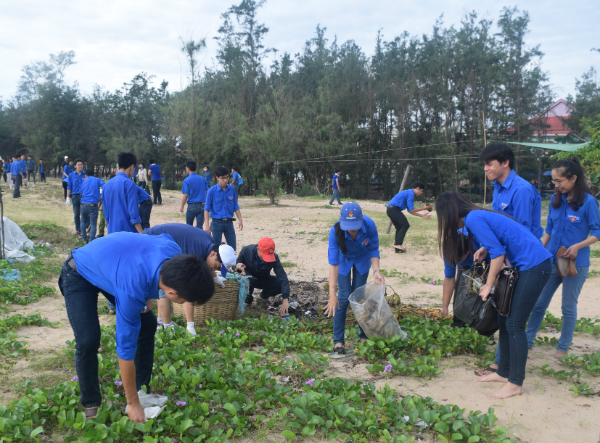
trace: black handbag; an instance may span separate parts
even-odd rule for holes
[[[501,316],[508,317],[510,314],[513,294],[518,278],[518,271],[516,268],[505,266],[499,273],[497,277],[492,296],[498,312]]]

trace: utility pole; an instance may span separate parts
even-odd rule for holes
[[[484,171],[484,197],[483,206],[486,207],[487,189],[487,177]],[[487,146],[486,134],[485,121],[484,111],[482,111],[483,132],[484,136],[484,149],[486,145]]]

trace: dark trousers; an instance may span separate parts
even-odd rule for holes
[[[269,276],[257,278],[251,277],[249,279],[249,292],[245,302],[250,305],[253,301],[253,292],[255,288],[262,289],[261,298],[264,300],[282,293],[281,285],[276,276],[270,274]]]
[[[162,182],[163,181],[157,181],[153,180],[152,183],[152,190],[154,197],[154,204],[158,204],[156,203],[162,204],[162,198],[160,190]]]
[[[27,179],[30,181],[32,176],[33,176],[34,185],[36,182],[36,175],[35,171],[28,171]]]
[[[146,181],[139,181],[139,186],[143,189],[145,190],[146,188]]]
[[[234,226],[232,221],[212,220],[211,225],[211,230],[215,245],[221,245],[223,235],[224,234],[227,245],[231,246],[236,251],[236,235]]]
[[[204,203],[188,203],[186,214],[186,223],[193,226],[194,218],[196,221],[196,227],[202,229],[204,216]]]
[[[239,195],[239,189],[240,185],[236,183],[234,184],[233,185],[234,189],[236,193],[236,195],[240,196]]]
[[[393,225],[396,230],[395,239],[394,245],[403,245],[404,240],[406,233],[409,229],[410,225],[406,217],[403,213],[401,209],[395,206],[388,206],[386,211],[388,216],[391,220]]]
[[[81,223],[80,228],[83,242],[88,241],[86,234],[87,232],[87,227],[90,226],[90,230],[89,241],[94,240],[96,235],[98,215],[98,206],[88,206],[80,205],[81,212]]]
[[[79,385],[81,402],[84,408],[88,408],[100,406],[102,402],[98,374],[98,349],[100,345],[101,333],[98,315],[98,295],[101,291],[110,302],[115,303],[114,296],[104,292],[87,281],[64,262],[58,284],[60,290],[64,297],[68,317],[75,336],[75,366]],[[140,314],[141,326],[137,343],[137,348],[134,360],[136,371],[136,386],[138,391],[144,385],[150,393],[149,387],[154,357],[154,338],[157,327],[156,317],[151,310],[145,314]]]
[[[62,182],[64,193],[64,197],[66,200],[67,195],[67,191],[68,183],[65,181]]]
[[[514,291],[511,306],[511,311],[508,317],[498,315],[499,327],[499,337],[500,359],[497,374],[508,379],[508,382],[521,386],[525,378],[525,371],[528,354],[528,344],[525,329],[527,321],[543,289],[550,277],[552,270],[551,258],[528,270],[520,272]]]
[[[139,208],[140,217],[142,221],[142,229],[146,229],[150,228],[150,218],[153,204],[151,199],[150,198],[140,203]]]
[[[40,181],[42,182],[46,182],[46,177],[45,172],[40,172]]]
[[[19,174],[13,176],[15,185],[13,193],[13,198],[18,198],[21,196],[20,193],[20,188],[22,185],[22,176]]]
[[[81,220],[80,218],[81,208],[80,204],[81,200],[81,194],[72,194],[71,197],[71,201],[73,209],[74,219],[75,228],[76,232],[80,232],[81,226]]]

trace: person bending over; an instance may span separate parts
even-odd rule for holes
[[[150,393],[150,382],[154,359],[154,338],[157,326],[156,318],[152,310],[152,299],[156,299],[160,289],[171,302],[203,304],[214,295],[214,284],[212,274],[207,264],[196,256],[182,255],[180,248],[169,235],[148,236],[125,232],[118,232],[98,239],[79,249],[75,249],[63,264],[58,284],[65,301],[68,318],[76,338],[75,353],[75,366],[79,384],[80,398],[87,419],[96,418],[102,399],[98,375],[98,349],[100,345],[101,332],[98,314],[98,293],[102,294],[116,305],[116,345],[121,379],[128,407],[127,413],[131,421],[145,423],[145,415],[137,393],[144,385]]]
[[[279,311],[281,315],[287,315],[289,308],[289,298],[290,292],[289,281],[286,273],[281,264],[279,257],[275,252],[275,243],[270,237],[264,237],[257,244],[245,246],[241,251],[237,259],[236,269],[240,270],[244,270],[251,276],[249,280],[249,291],[246,301],[246,305],[251,305],[254,299],[253,292],[255,288],[262,289],[260,297],[263,301],[277,295],[282,294],[283,301]],[[276,274],[271,276],[271,270]]]
[[[414,208],[414,200],[415,196],[419,196],[423,193],[424,184],[418,181],[413,184],[413,188],[400,192],[388,203],[386,213],[391,220],[396,230],[394,246],[396,253],[405,253],[406,251],[403,245],[404,239],[410,225],[406,217],[402,211],[407,209],[410,214],[427,219],[431,218],[428,213],[420,214],[421,211],[431,211],[431,205],[427,204],[420,208]]]

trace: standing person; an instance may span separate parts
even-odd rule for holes
[[[36,177],[35,170],[36,164],[31,155],[28,155],[27,166],[27,179],[30,183],[32,176],[35,185],[36,181]]]
[[[244,270],[251,276],[249,280],[249,291],[245,303],[250,306],[254,300],[253,293],[255,288],[262,289],[260,296],[261,300],[265,301],[280,294],[282,295],[282,304],[279,310],[281,315],[287,315],[289,308],[289,300],[290,290],[288,277],[280,261],[279,257],[275,252],[275,244],[273,240],[267,236],[259,240],[258,244],[248,245],[242,248],[238,256],[236,266],[237,270]],[[271,276],[271,270],[276,274]]]
[[[145,168],[144,163],[140,163],[140,169],[139,167],[138,177],[139,181],[138,183],[140,187],[144,190],[146,190],[148,175],[147,171]]]
[[[20,188],[26,180],[27,167],[26,165],[25,156],[23,155],[20,160],[12,163],[17,165],[13,169],[13,175],[15,175],[15,187],[13,193],[13,198],[21,198],[20,192]]]
[[[94,240],[96,235],[99,208],[99,204],[101,199],[101,190],[105,184],[103,180],[94,176],[94,172],[92,168],[85,171],[85,179],[81,185],[81,221],[80,230],[83,242],[88,242]],[[90,231],[89,240],[87,237],[87,228],[90,227]]]
[[[18,170],[18,163],[19,161],[17,157],[13,157],[11,165],[11,188],[9,189],[13,189],[13,188],[16,184],[17,179],[17,175],[19,175]]]
[[[161,169],[159,165],[154,162],[154,160],[150,160],[150,164],[148,172],[150,176],[152,183],[152,190],[154,202],[152,203],[162,205],[162,196],[160,190],[162,182]]]
[[[420,208],[414,208],[414,198],[421,195],[424,190],[424,184],[418,181],[413,184],[413,188],[400,192],[394,196],[387,206],[386,212],[396,230],[394,246],[396,253],[403,253],[407,252],[403,245],[404,239],[410,225],[406,217],[402,211],[407,209],[409,214],[429,220],[432,219],[428,213],[420,214],[421,211],[431,211],[431,205],[427,204]]]
[[[67,183],[67,193],[66,204],[68,208],[72,204],[74,216],[74,221],[76,229],[75,235],[81,235],[80,229],[81,225],[80,214],[81,205],[80,207],[82,193],[81,186],[85,179],[85,175],[83,172],[83,161],[79,158],[75,160],[75,171],[71,172],[69,175]]]
[[[136,164],[135,167],[134,173],[132,178],[135,184],[139,183],[138,182],[138,164]]]
[[[9,189],[13,189],[12,180],[12,162],[11,158],[8,158],[4,165],[5,175],[5,180],[9,185]]]
[[[39,168],[40,178],[40,182],[46,182],[45,167],[45,166],[42,159],[40,159],[39,162]]]
[[[149,194],[143,189],[139,186],[137,186],[138,199],[139,207],[139,212],[141,220],[142,229],[146,229],[150,228],[150,218],[153,205],[152,200]]]
[[[339,177],[341,170],[337,168],[333,177],[332,183],[332,187],[333,191],[332,196],[330,200],[329,205],[332,205],[335,198],[336,199],[337,198],[338,205],[342,205],[339,194],[340,188]]]
[[[239,229],[243,231],[243,223],[240,209],[238,203],[238,198],[237,194],[232,186],[228,185],[229,179],[229,173],[226,167],[221,166],[216,169],[217,185],[210,188],[207,194],[204,210],[204,230],[212,235],[216,245],[220,245],[224,234],[227,243],[236,251],[236,236],[233,224],[233,218],[234,212],[237,216]],[[213,219],[209,226],[209,217]]]
[[[514,289],[510,313],[508,317],[498,315],[500,358],[498,372],[480,377],[479,382],[502,382],[503,386],[488,397],[500,399],[522,394],[522,385],[525,378],[525,370],[528,352],[525,325],[551,273],[551,255],[528,229],[507,215],[476,206],[457,192],[445,192],[436,199],[436,209],[438,217],[438,243],[444,259],[449,263],[457,263],[462,259],[458,255],[459,229],[466,227],[469,233],[485,248],[491,260],[486,284],[482,286],[479,292],[484,302],[491,292],[497,277],[501,271],[505,262],[518,269],[519,276]]]
[[[334,315],[333,330],[334,352],[345,354],[345,332],[346,314],[349,302],[349,297],[354,290],[366,284],[370,268],[374,268],[373,275],[376,282],[383,286],[385,281],[380,271],[379,237],[375,223],[370,217],[363,216],[361,207],[356,202],[349,202],[342,206],[339,221],[332,226],[329,235],[328,259],[329,263],[329,302],[324,312],[329,316]],[[362,341],[366,341],[367,337],[363,330],[359,326],[359,336]],[[336,289],[339,285],[339,293],[336,297]]]
[[[73,162],[71,161],[64,166],[63,167],[62,182],[64,193],[64,197],[66,200],[67,196],[68,178],[71,172],[73,172],[73,166],[72,168]]]
[[[577,319],[577,308],[578,298],[588,275],[590,264],[590,245],[600,240],[600,220],[599,205],[587,186],[585,172],[576,156],[557,161],[552,168],[552,178],[557,188],[550,205],[545,233],[542,239],[543,244],[552,256],[552,262],[556,264],[559,247],[567,248],[562,257],[575,261],[576,275],[569,274],[562,279],[558,273],[557,267],[553,266],[551,276],[532,311],[527,330],[528,348],[532,348],[537,334],[553,296],[562,283],[562,312],[563,320],[561,332],[554,358],[559,359],[566,355],[572,341]]]
[[[103,210],[108,234],[122,231],[136,233],[142,233],[141,219],[139,209],[138,189],[141,189],[131,180],[137,159],[133,153],[129,152],[120,152],[117,157],[117,164],[118,170],[117,174],[104,185],[103,192]]]
[[[100,238],[83,247],[74,250],[63,264],[58,285],[64,297],[69,321],[76,337],[75,365],[79,386],[81,402],[87,419],[95,418],[103,400],[98,375],[98,351],[101,335],[98,313],[98,296],[100,292],[116,306],[116,351],[118,356],[120,373],[127,403],[129,419],[135,422],[145,423],[144,410],[139,400],[138,392],[144,385],[149,394],[154,357],[154,339],[157,326],[156,318],[152,310],[152,299],[157,299],[159,288],[174,303],[190,302],[200,304],[207,302],[214,293],[214,283],[207,264],[197,257],[181,254],[181,249],[169,235],[143,236],[122,232]]]
[[[211,174],[209,170],[209,166],[207,165],[206,164],[203,168],[204,175],[203,173],[203,175],[206,181],[207,189],[210,189],[211,185]]]
[[[64,167],[68,165],[69,164],[68,160],[68,156],[64,156],[64,158],[61,164],[61,170],[64,170]]]
[[[242,178],[238,171],[236,167],[232,167],[231,172],[232,176],[231,177],[231,183],[233,186],[237,195],[239,196],[239,189],[241,185],[243,182]]]
[[[193,226],[194,220],[195,219],[197,228],[202,229],[204,214],[204,208],[207,193],[206,182],[204,178],[196,174],[197,164],[193,161],[188,161],[186,165],[186,172],[188,176],[183,182],[182,191],[183,196],[181,205],[180,212],[183,213],[186,201],[188,205],[186,215],[186,224]]]

